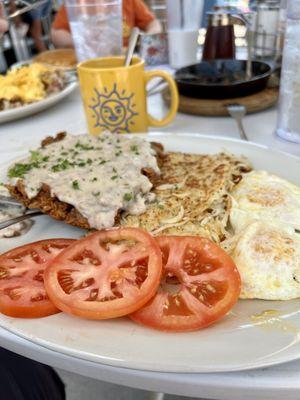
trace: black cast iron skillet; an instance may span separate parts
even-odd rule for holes
[[[226,60],[218,60],[204,61],[197,64],[182,68],[176,71],[175,78],[180,94],[189,97],[198,98],[223,99],[247,96],[258,92],[266,88],[269,79],[273,69],[267,63],[256,61],[252,61],[252,78],[249,80],[246,79],[246,60]]]

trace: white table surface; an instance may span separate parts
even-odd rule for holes
[[[243,372],[208,374],[171,374],[140,371],[111,367],[81,360],[52,351],[20,338],[0,328],[0,345],[12,351],[49,365],[82,375],[113,383],[149,390],[188,396],[198,397],[222,400],[264,400],[271,399],[300,400],[300,362],[289,363],[274,367]],[[12,157],[11,151],[23,151],[36,144],[47,135],[52,135],[59,131],[66,130],[72,133],[82,133],[86,131],[85,120],[78,91],[71,95],[63,102],[35,116],[9,123],[0,126],[0,156],[2,161]],[[300,156],[300,145],[285,142],[274,136],[274,131],[276,123],[276,109],[272,109],[245,117],[245,129],[250,140]],[[229,118],[194,117],[182,114],[178,114],[175,120],[167,127],[159,131],[174,132],[201,133],[211,135],[238,137],[237,129],[233,120]],[[164,109],[161,97],[157,95],[150,98],[149,103],[149,109],[156,116],[161,116]],[[34,133],[36,140],[33,144],[27,137],[27,132]]]

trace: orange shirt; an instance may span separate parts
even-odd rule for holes
[[[155,18],[148,8],[142,0],[123,0],[123,37],[123,42],[126,47],[131,29],[135,26],[143,30],[145,30],[148,24],[154,20]],[[58,11],[51,28],[57,29],[66,30],[70,32],[70,26],[68,21],[67,12],[65,6],[61,6]]]

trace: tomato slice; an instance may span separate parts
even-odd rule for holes
[[[115,228],[94,233],[75,243],[57,257],[51,265],[45,270],[45,287],[50,298],[57,307],[63,311],[79,316],[91,319],[104,319],[122,316],[133,312],[144,305],[155,294],[160,281],[162,266],[161,253],[158,245],[153,237],[143,230],[134,228]]]
[[[231,309],[238,299],[240,291],[241,282],[239,273],[232,259],[219,247],[205,238],[191,237],[156,237],[157,241],[161,249],[163,257],[163,272],[161,284],[156,296],[141,309],[137,311],[130,316],[134,321],[147,326],[161,330],[178,332],[196,330],[207,326],[215,322],[223,316]]]
[[[60,312],[50,301],[45,290],[43,277],[45,269],[54,258],[64,249],[75,241],[71,239],[47,239],[18,247],[5,253],[0,256],[0,312],[9,316],[15,317],[30,318],[43,317]]]

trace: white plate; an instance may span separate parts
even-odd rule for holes
[[[26,105],[12,109],[5,110],[0,112],[0,124],[5,122],[14,121],[40,112],[56,104],[62,100],[72,92],[73,92],[78,85],[76,81],[71,83],[67,84],[65,88],[61,91],[57,93],[49,95],[49,96],[42,100]]]
[[[233,311],[217,324],[201,331],[191,333],[171,334],[163,333],[142,327],[125,318],[107,321],[89,321],[61,313],[47,318],[32,320],[15,319],[0,315],[0,326],[21,337],[52,350],[83,359],[109,365],[137,369],[167,372],[216,372],[241,370],[278,364],[300,358],[300,304],[298,300],[283,302],[253,301],[239,301]],[[255,168],[267,170],[300,185],[300,159],[262,146],[237,140],[184,134],[151,134],[148,138],[163,143],[167,150],[201,153],[214,153],[225,149],[234,153],[246,155],[252,162]],[[39,239],[53,237],[79,237],[82,231],[52,220],[48,217],[40,217],[30,232],[23,237],[0,241],[0,251]],[[277,310],[280,314],[272,324],[260,325],[258,321],[254,323],[251,317],[267,310]]]

